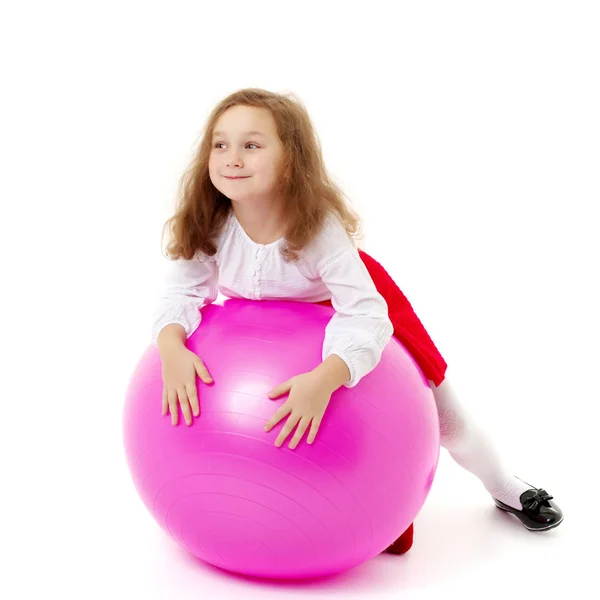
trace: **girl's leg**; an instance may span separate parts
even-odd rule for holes
[[[440,423],[442,447],[446,448],[455,461],[478,478],[490,494],[505,504],[518,510],[522,508],[520,497],[524,491],[532,489],[530,485],[511,474],[502,461],[497,450],[483,430],[472,419],[461,404],[450,382],[445,378],[437,388],[429,381],[435,397]]]
[[[496,450],[487,436],[471,419],[462,405],[446,377],[437,388],[430,379],[429,383],[434,393],[440,421],[441,439],[441,446],[446,448],[457,463],[477,477],[493,497],[516,509],[522,508],[519,498],[522,492],[532,487],[512,475],[503,464]],[[413,524],[386,550],[387,553],[402,554],[409,550],[413,542]]]

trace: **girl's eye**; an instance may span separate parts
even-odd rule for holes
[[[221,145],[223,145],[223,143],[219,143],[219,142],[215,144],[215,147],[217,147]],[[247,146],[250,145],[257,147],[257,145],[253,143],[248,143]]]

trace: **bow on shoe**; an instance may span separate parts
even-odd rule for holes
[[[546,490],[542,489],[538,489],[533,496],[530,497],[523,500],[523,506],[527,509],[535,512],[539,510],[543,503],[554,498]]]

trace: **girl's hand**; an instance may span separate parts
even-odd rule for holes
[[[172,425],[178,425],[178,399],[188,426],[192,424],[191,406],[194,416],[199,416],[200,411],[196,383],[196,375],[207,384],[213,381],[202,360],[194,353],[182,345],[181,347],[172,348],[162,356],[162,372],[163,382],[162,405],[162,416],[166,415],[170,410],[172,418]]]
[[[334,390],[329,387],[323,378],[313,371],[297,375],[267,393],[270,398],[275,398],[289,391],[288,399],[274,414],[264,427],[265,431],[269,431],[272,427],[288,415],[290,415],[284,427],[277,438],[275,445],[281,446],[294,427],[299,423],[298,428],[288,448],[293,449],[297,446],[309,425],[313,422],[307,440],[310,445],[314,440],[331,397]]]

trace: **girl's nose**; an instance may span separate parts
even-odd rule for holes
[[[242,162],[238,152],[234,152],[228,157],[227,161],[227,165],[230,166],[234,165],[236,166],[240,166]]]

